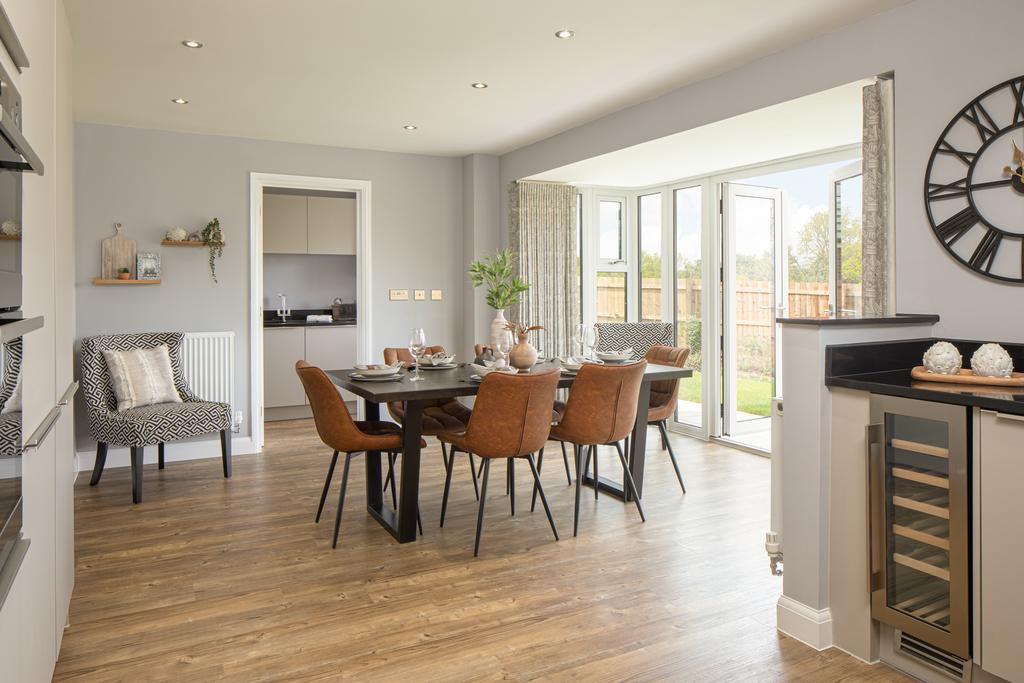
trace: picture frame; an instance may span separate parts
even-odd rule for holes
[[[161,257],[159,253],[151,252],[139,252],[137,255],[137,279],[142,280],[161,280]]]

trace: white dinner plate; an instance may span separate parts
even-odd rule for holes
[[[455,362],[450,364],[442,365],[421,365],[419,366],[421,370],[446,370],[455,369],[459,367]]]
[[[398,375],[368,376],[357,373],[349,373],[348,378],[358,381],[373,382],[387,382],[400,381],[403,376],[399,374]]]

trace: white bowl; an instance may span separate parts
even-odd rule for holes
[[[455,354],[435,354],[431,356],[423,356],[418,359],[418,362],[425,366],[438,366],[449,365],[453,363],[455,358]]]
[[[617,352],[597,352],[598,359],[605,361],[627,361],[632,359],[632,349],[628,349]]]
[[[401,365],[390,366],[381,364],[379,365],[356,365],[355,368],[360,374],[368,377],[393,375],[401,371]]]
[[[472,363],[470,366],[474,373],[482,377],[492,372],[503,372],[509,374],[515,374],[519,371],[512,367],[508,367],[498,368],[485,366]]]
[[[560,357],[559,360],[562,368],[570,371],[578,371],[585,362],[581,359],[572,356],[568,357]]]

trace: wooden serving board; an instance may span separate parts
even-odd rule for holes
[[[137,254],[136,241],[123,236],[121,224],[115,223],[115,236],[101,240],[101,272],[100,279],[106,280],[117,279],[118,268],[128,268],[133,280],[136,276],[136,258]]]
[[[955,375],[948,375],[926,371],[924,366],[915,366],[911,372],[912,378],[923,381],[957,384],[967,384],[1006,387],[1024,387],[1024,373],[1013,372],[1010,377],[988,377],[976,375],[971,371],[963,368]]]

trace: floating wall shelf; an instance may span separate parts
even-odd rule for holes
[[[115,279],[106,279],[98,277],[93,279],[93,285],[153,285],[160,284],[162,280],[145,280],[131,279],[127,280]]]
[[[22,235],[12,235],[0,234],[0,241],[22,241]]]
[[[182,240],[184,241],[170,240],[165,240],[160,241],[163,246],[180,247],[208,247],[207,243],[200,241]]]

